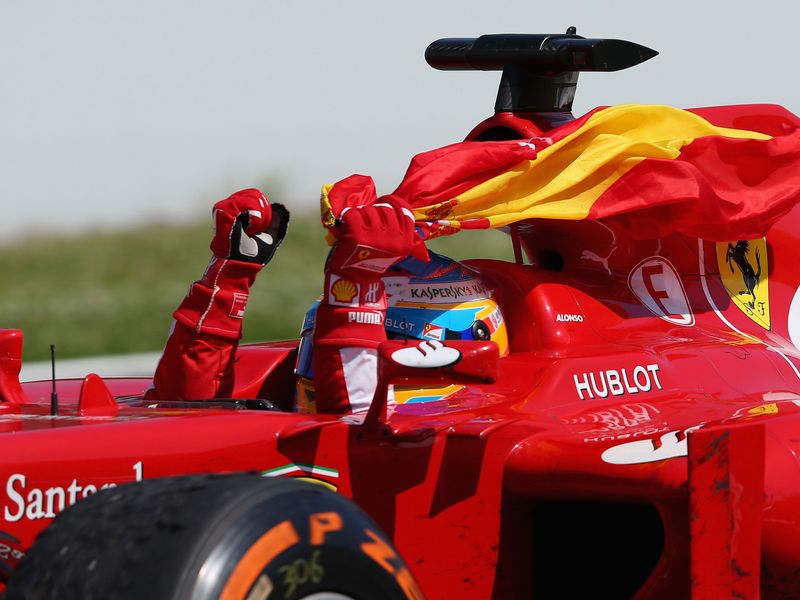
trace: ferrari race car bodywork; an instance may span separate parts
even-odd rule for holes
[[[465,263],[493,287],[508,327],[510,353],[499,360],[492,344],[456,342],[463,359],[455,366],[417,372],[393,363],[392,353],[409,342],[388,342],[382,349],[381,387],[368,416],[299,415],[291,412],[297,342],[262,343],[239,348],[234,399],[187,403],[147,402],[141,396],[151,382],[144,378],[59,380],[57,414],[51,409],[51,382],[17,383],[22,339],[18,331],[0,333],[0,427],[5,451],[0,466],[0,576],[9,578],[36,538],[58,513],[102,489],[129,482],[189,474],[255,471],[267,477],[303,477],[323,483],[364,510],[390,538],[409,571],[385,545],[382,566],[400,580],[409,598],[418,593],[409,572],[426,598],[576,597],[601,588],[605,597],[669,598],[786,597],[800,594],[800,491],[798,465],[800,414],[800,272],[795,264],[800,206],[776,220],[763,239],[708,241],[676,234],[649,240],[612,219],[575,221],[535,219],[511,226],[518,261],[471,260]],[[471,132],[469,140],[542,137],[562,117],[568,102],[548,111],[502,110]],[[752,105],[704,109],[718,124],[734,126],[766,119],[797,129],[800,119],[778,106]],[[389,382],[447,386],[387,412],[384,391]],[[563,66],[558,97],[576,74]]]

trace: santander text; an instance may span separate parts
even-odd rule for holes
[[[28,479],[25,474],[15,473],[8,477],[5,490],[8,501],[2,513],[6,522],[16,522],[25,518],[33,520],[54,518],[58,512],[74,504],[79,500],[95,493],[100,489],[116,487],[117,483],[111,482],[97,485],[89,484],[81,484],[75,477],[66,487],[56,486],[46,488],[28,487]],[[133,467],[135,481],[142,481],[142,464],[140,460]]]

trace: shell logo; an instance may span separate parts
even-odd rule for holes
[[[352,302],[358,291],[356,285],[351,281],[344,279],[340,279],[335,282],[331,288],[331,292],[337,302],[348,303]]]

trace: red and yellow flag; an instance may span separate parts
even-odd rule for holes
[[[665,106],[625,105],[599,109],[528,142],[462,142],[415,156],[399,188],[393,193],[409,202],[426,237],[452,233],[464,228],[492,228],[532,218],[577,220],[616,217],[624,219],[630,230],[654,238],[674,232],[714,240],[743,239],[762,236],[771,223],[800,200],[800,132],[798,121],[771,115],[736,119],[736,109],[702,109],[687,111]],[[328,197],[356,184],[373,186],[369,177],[355,182],[350,178],[328,188]],[[753,129],[731,128],[712,123],[708,118],[724,124],[744,123]],[[374,195],[374,185],[371,194],[354,194],[362,198]]]

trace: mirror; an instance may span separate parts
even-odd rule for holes
[[[387,419],[387,402],[389,385],[396,384],[405,386],[449,383],[496,382],[498,372],[499,348],[495,342],[487,341],[446,341],[408,339],[410,340],[392,340],[381,343],[378,349],[378,380],[375,394],[364,422],[364,428],[375,427]]]

